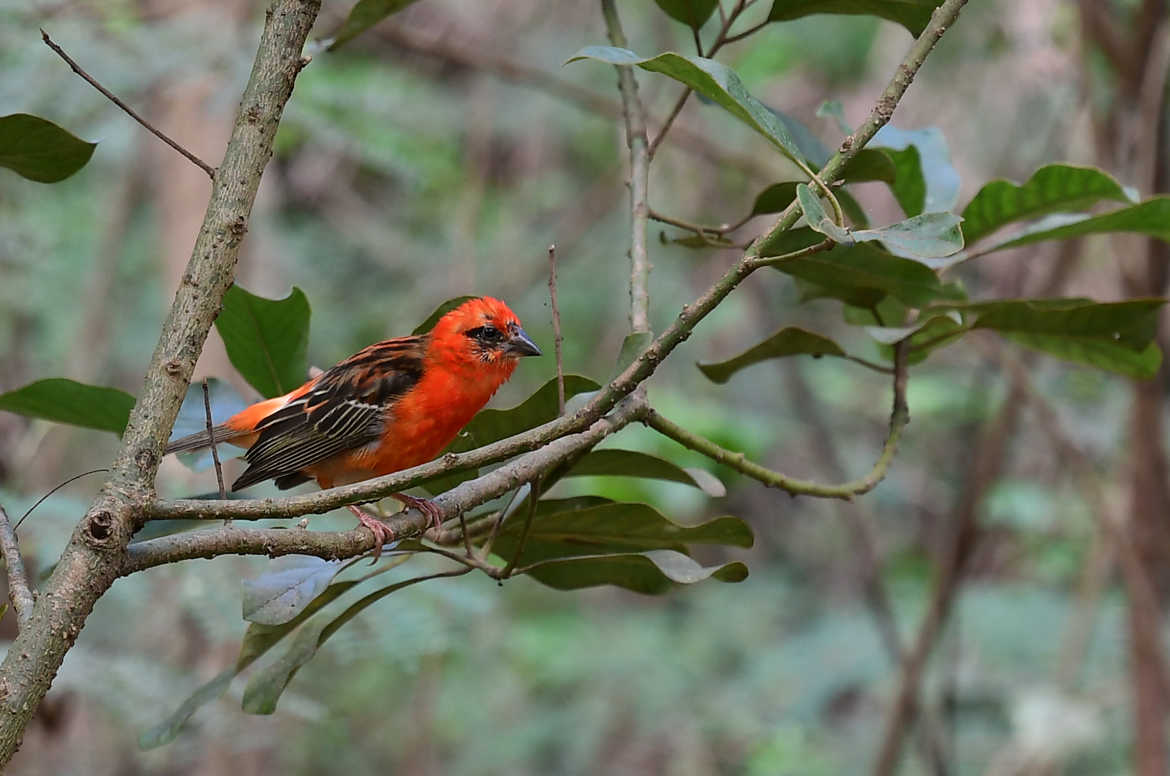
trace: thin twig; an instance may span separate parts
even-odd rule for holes
[[[62,58],[69,65],[72,70],[142,126],[201,169],[214,181],[215,175],[215,169],[152,125],[119,98],[103,86],[83,69],[58,45],[53,41],[45,30],[41,29],[42,41]]]
[[[630,157],[631,218],[630,271],[630,315],[631,331],[635,333],[650,333],[648,284],[650,271],[647,243],[647,231],[649,211],[648,190],[650,154],[648,148],[645,112],[638,94],[637,82],[632,67],[616,66],[619,90],[622,96],[623,114]],[[600,0],[609,39],[614,46],[624,48],[628,46],[616,9],[614,0]]]
[[[29,585],[15,532],[4,507],[0,504],[0,545],[6,566],[10,600],[15,611],[20,630],[25,631],[33,610],[34,597]]]
[[[557,293],[556,260],[556,244],[550,244],[548,248],[549,268],[549,276],[548,283],[554,339],[558,403],[558,416],[563,416],[565,408],[565,397],[563,359],[562,348],[563,340]]]
[[[18,530],[26,518],[42,503],[50,496],[61,488],[73,482],[86,476],[98,473],[108,472],[109,468],[99,468],[84,472],[69,478],[55,486],[43,495],[35,502],[31,505],[16,523],[13,530]]]
[[[540,481],[538,477],[531,482],[531,490],[528,497],[529,502],[524,524],[516,547],[511,559],[509,560],[501,573],[501,579],[507,579],[514,573],[518,562],[526,547],[530,534],[540,494]]]
[[[207,377],[203,379],[201,384],[204,403],[206,428],[210,442],[210,449],[216,476],[220,501],[226,499],[226,493],[221,464],[218,454],[217,446],[215,443]]]
[[[721,237],[734,229],[732,225],[724,224],[717,226],[699,224],[663,214],[651,208],[648,214],[649,219],[687,230],[699,235],[708,235]]]

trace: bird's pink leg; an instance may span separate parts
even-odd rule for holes
[[[348,509],[355,515],[361,524],[369,529],[373,534],[376,542],[374,556],[374,560],[379,559],[384,543],[395,541],[396,537],[392,529],[382,521],[354,505],[347,505]]]
[[[401,502],[407,509],[412,508],[416,508],[429,518],[428,528],[432,527],[437,530],[441,527],[442,517],[441,509],[432,501],[426,499],[414,497],[403,493],[394,493],[391,497]]]

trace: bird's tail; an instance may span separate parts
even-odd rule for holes
[[[225,424],[213,426],[210,431],[204,430],[169,442],[165,450],[165,454],[193,451],[203,449],[222,442],[228,442],[250,433],[234,429]]]

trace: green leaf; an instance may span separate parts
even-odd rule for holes
[[[697,365],[706,377],[716,383],[726,383],[732,375],[743,369],[766,360],[804,354],[820,357],[824,355],[842,357],[846,355],[845,351],[833,341],[818,334],[796,327],[785,327],[767,339],[730,359],[715,363],[701,363]]]
[[[604,585],[614,585],[644,594],[657,595],[669,592],[676,584],[692,584],[711,578],[725,582],[740,582],[748,576],[748,567],[739,561],[706,568],[686,555],[670,550],[653,550],[647,552],[549,559],[525,571],[527,575],[552,588],[563,590],[571,590]]]
[[[931,127],[915,130],[903,130],[888,124],[875,135],[869,148],[883,147],[893,160],[897,173],[891,189],[908,218],[926,212],[939,212],[952,211],[957,201],[960,183],[958,174],[950,159],[949,149],[944,136],[939,128]]]
[[[1097,216],[1083,216],[1053,215],[1038,222],[1018,236],[993,246],[987,253],[1048,240],[1073,238],[1092,234],[1116,232],[1139,233],[1170,243],[1170,197],[1163,196],[1150,199],[1133,206],[1119,209]]]
[[[428,333],[442,316],[466,302],[479,297],[473,296],[460,296],[448,300],[442,303],[418,326],[412,332],[413,336]]]
[[[841,178],[847,183],[877,181],[892,183],[896,177],[896,169],[890,153],[883,150],[864,149],[846,166]],[[797,181],[786,181],[769,186],[757,196],[751,212],[752,216],[770,213],[782,212],[794,200]],[[841,192],[836,192],[840,199]]]
[[[758,250],[761,257],[774,257],[801,250],[823,242],[823,236],[807,227],[798,227],[781,232],[770,240],[760,245]]]
[[[963,211],[963,232],[968,245],[1007,224],[1060,211],[1082,210],[1102,200],[1130,201],[1120,184],[1107,174],[1095,168],[1052,163],[1040,168],[1023,184],[1018,185],[1008,180],[994,180],[983,186]]]
[[[772,111],[749,93],[739,77],[733,70],[714,60],[695,56],[684,56],[670,51],[652,57],[644,58],[629,50],[610,46],[591,46],[582,49],[567,62],[590,59],[620,66],[638,66],[648,71],[661,73],[677,80],[719,105],[769,140],[789,158],[798,159],[804,158],[793,137]]]
[[[25,178],[42,183],[53,183],[68,178],[82,168],[89,161],[97,144],[84,141],[52,122],[29,114],[18,113],[0,117],[0,167],[8,168]]]
[[[328,51],[333,51],[355,37],[387,17],[394,14],[412,4],[416,0],[361,0],[353,6],[339,30],[335,34],[328,47]]]
[[[128,421],[129,415],[135,403],[134,397],[118,389],[88,385],[63,378],[51,378],[41,380],[0,395],[0,409],[31,417],[122,434]]]
[[[322,641],[321,635],[328,622],[321,620],[306,624],[297,630],[291,643],[285,653],[272,663],[265,666],[251,677],[245,688],[242,701],[242,707],[245,712],[256,714],[270,714],[274,712],[280,696],[298,670],[315,655]]]
[[[961,218],[949,212],[934,212],[917,215],[897,223],[875,229],[858,229],[850,232],[853,239],[860,242],[871,241],[880,241],[889,252],[900,257],[926,261],[952,256],[964,248],[963,234],[960,228]]]
[[[297,614],[292,620],[276,625],[262,625],[254,622],[249,625],[244,635],[235,668],[236,672],[242,671],[279,642],[313,614],[364,580],[347,580],[332,583]]]
[[[687,544],[696,543],[749,547],[755,542],[751,529],[744,521],[732,516],[722,516],[697,525],[684,525],[673,521],[646,504],[611,502],[595,503],[544,499],[538,503],[523,555],[517,563],[522,566],[552,558],[610,553],[624,553],[666,548],[682,553],[687,553]],[[492,551],[509,560],[516,550],[526,517],[525,510],[521,509],[500,530]]]
[[[1065,360],[1084,364],[1138,379],[1150,379],[1158,373],[1162,358],[1160,348],[1152,342],[1140,351],[1118,346],[1103,340],[1065,337],[1060,335],[1046,335],[1013,333],[1004,335],[1018,344],[1050,354]]]
[[[933,9],[941,4],[942,0],[775,0],[768,17],[768,21],[787,21],[814,14],[868,15],[880,17],[900,24],[916,37],[920,35],[929,22]]]
[[[237,285],[230,288],[224,298],[223,307],[215,323],[232,364],[248,383],[265,397],[271,398],[292,391],[308,379],[307,349],[309,332],[310,306],[305,294],[295,286],[285,299],[273,300],[251,294]]]
[[[189,385],[171,434],[172,440],[205,430],[207,425],[207,415],[201,381]],[[212,424],[219,424],[244,409],[251,403],[239,394],[231,384],[216,378],[208,378],[208,397],[211,409]],[[213,460],[209,449],[194,452],[180,453],[176,456],[180,462],[194,471],[202,471],[212,466]],[[244,450],[231,445],[222,445],[218,452],[220,460],[229,460],[243,454]]]
[[[237,674],[237,670],[230,667],[200,687],[181,704],[179,708],[158,724],[141,733],[138,740],[139,747],[144,750],[158,747],[168,743],[176,737],[183,726],[198,708],[218,698],[224,694]]]
[[[563,476],[626,476],[670,481],[695,486],[711,497],[721,497],[726,495],[726,490],[718,478],[704,470],[683,468],[663,459],[642,452],[609,448],[593,450],[574,463],[572,468]]]
[[[288,561],[273,563],[278,568],[243,582],[242,606],[244,619],[263,625],[277,625],[287,622],[297,616],[307,605],[321,594],[345,566],[339,561],[328,561],[312,556],[290,556]]]
[[[849,247],[837,246],[828,251],[785,261],[774,266],[779,271],[817,286],[822,295],[838,299],[859,307],[870,307],[876,304],[886,295],[890,295],[912,307],[920,307],[938,300],[964,301],[965,295],[961,288],[953,284],[942,284],[935,272],[921,263],[893,255],[868,243],[860,243]]]
[[[718,0],[655,0],[656,4],[670,17],[697,30],[702,27],[718,5]]]

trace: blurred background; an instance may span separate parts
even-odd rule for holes
[[[121,580],[98,604],[9,770],[13,774],[766,774],[868,773],[892,722],[907,732],[899,774],[1123,774],[1156,755],[1167,717],[1159,603],[1169,590],[1163,379],[1141,385],[971,336],[911,370],[911,426],[886,482],[854,504],[788,498],[637,427],[614,442],[713,470],[729,487],[725,499],[646,480],[594,479],[557,488],[647,502],[682,520],[732,513],[748,520],[758,535],[743,584],[708,583],[654,598],[609,589],[560,594],[521,577],[501,587],[478,575],[411,588],[364,612],[297,675],[273,717],[240,712],[241,680],[166,748],[139,752],[136,736],[235,659],[241,635],[240,581],[265,569],[264,558],[189,561]],[[607,42],[596,2],[424,0],[330,54],[317,44],[286,111],[240,260],[239,284],[272,298],[300,286],[313,304],[310,360],[325,367],[374,340],[408,332],[445,298],[488,293],[508,300],[541,347],[552,344],[545,247],[557,243],[566,369],[605,380],[627,330],[628,161],[613,68],[596,63],[561,64],[582,46]],[[200,157],[217,164],[254,54],[264,4],[252,0],[0,3],[0,114],[34,112],[100,144],[88,167],[53,187],[0,174],[0,392],[54,375],[136,391],[207,203],[207,176],[140,128],[71,72],[38,38],[43,26],[83,67]],[[1167,28],[1163,2],[972,1],[901,103],[893,122],[902,128],[940,127],[961,178],[960,208],[990,178],[1022,180],[1047,161],[1098,165],[1145,195],[1168,186],[1142,145],[1144,100],[1166,88]],[[650,382],[650,399],[670,417],[787,474],[837,482],[869,471],[890,414],[887,380],[840,360],[786,359],[757,366],[716,387],[693,364],[727,358],[785,324],[812,326],[867,356],[876,351],[829,300],[801,304],[785,276],[759,272],[704,322]],[[841,100],[848,122],[860,124],[912,40],[904,28],[869,17],[821,16],[770,26],[719,53],[761,99],[808,124],[830,148],[842,133],[814,112],[825,99]],[[658,211],[701,223],[737,222],[765,185],[794,177],[787,164],[723,111],[692,98],[651,169],[651,202]],[[959,271],[972,296],[1084,295],[1103,300],[1163,292],[1165,265],[1142,240],[1105,238],[999,252]],[[0,413],[0,500],[15,517],[61,479],[109,463],[116,438]],[[652,321],[659,330],[733,261],[736,254],[661,243],[653,224]],[[101,480],[96,475],[65,487],[40,505],[20,531],[35,570],[48,569]],[[690,32],[645,0],[618,3],[633,49],[694,51]],[[553,361],[528,360],[491,406],[513,406],[552,375]],[[159,477],[165,496],[214,490],[213,477],[167,461]],[[654,131],[677,98],[677,83],[637,72]],[[899,219],[896,203],[879,183],[853,187],[876,224]],[[196,375],[236,379],[213,330]],[[349,2],[326,0],[314,38],[327,38],[349,11]],[[928,654],[915,702],[896,654]]]

